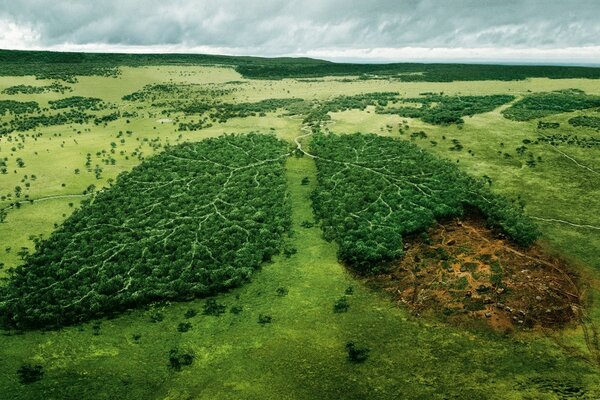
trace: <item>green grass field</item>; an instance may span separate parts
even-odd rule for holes
[[[413,316],[383,293],[369,288],[337,261],[335,244],[324,241],[319,227],[303,228],[301,222],[314,220],[309,196],[317,178],[313,159],[290,157],[285,165],[293,210],[293,234],[286,240],[299,250],[289,258],[281,255],[254,274],[250,284],[215,297],[228,311],[219,317],[200,314],[206,300],[154,305],[147,310],[135,310],[114,318],[53,331],[5,332],[0,338],[0,399],[338,399],[458,398],[527,399],[600,398],[600,367],[591,362],[581,326],[552,332],[534,331],[503,335],[489,331],[483,324],[454,327],[430,317]],[[165,146],[229,133],[272,132],[289,143],[304,133],[300,117],[286,116],[283,110],[246,118],[235,118],[198,131],[178,132],[176,120],[198,119],[175,113],[167,116],[149,105],[124,101],[120,98],[149,84],[169,82],[236,89],[218,99],[224,102],[253,102],[274,98],[330,99],[336,96],[395,91],[408,98],[427,92],[468,95],[511,94],[519,98],[533,92],[574,88],[600,96],[598,80],[537,78],[520,81],[481,81],[440,83],[324,78],[313,81],[287,79],[275,81],[246,80],[230,67],[123,67],[119,77],[79,77],[69,94],[0,95],[0,100],[34,100],[46,108],[48,101],[71,96],[97,97],[116,105],[120,111],[136,111],[139,116],[98,125],[60,125],[0,136],[0,158],[6,158],[7,174],[0,174],[0,195],[8,195],[19,185],[34,203],[22,202],[19,208],[9,207],[14,198],[0,201],[0,208],[5,208],[6,220],[0,224],[0,276],[9,276],[9,269],[22,262],[18,254],[22,248],[33,249],[32,237],[47,237],[79,204],[89,184],[101,188]],[[537,120],[516,123],[503,117],[500,109],[466,118],[463,126],[433,126],[416,119],[376,113],[373,106],[366,109],[334,113],[325,128],[337,133],[369,132],[411,140],[422,148],[454,162],[474,176],[491,178],[493,191],[525,202],[525,213],[535,219],[542,233],[541,243],[548,252],[561,255],[573,265],[587,296],[586,324],[600,326],[600,148],[530,143],[522,156],[516,149],[552,132],[537,129]],[[556,132],[571,132],[583,137],[599,138],[595,129],[569,126],[568,120],[574,116],[599,114],[591,109],[548,116],[541,120],[561,123]],[[178,372],[168,368],[168,353],[173,347],[194,352],[195,362]],[[23,386],[16,372],[23,363],[43,364],[45,375],[40,381]],[[345,345],[350,341],[370,349],[368,361],[361,364],[348,363]],[[44,85],[53,82],[26,77],[0,77],[0,90],[17,84]],[[352,286],[347,313],[333,313],[333,304]],[[193,324],[189,332],[177,332],[181,321]],[[190,307],[199,311],[197,316],[185,320],[184,315]],[[428,138],[411,139],[411,132],[423,130]],[[272,316],[272,323],[258,324],[260,314]],[[150,321],[157,309],[165,316],[161,322]],[[459,151],[450,150],[454,138],[464,147]],[[92,169],[97,163],[103,169],[98,180]],[[92,173],[86,167],[86,154],[90,153]],[[228,312],[233,305],[243,308],[239,314]],[[102,161],[109,155],[116,160],[114,165]],[[17,167],[16,158],[24,159],[24,168]],[[310,185],[300,185],[303,177],[309,177]],[[302,144],[310,147],[310,138],[304,138]],[[536,161],[533,167],[526,163],[531,157]]]

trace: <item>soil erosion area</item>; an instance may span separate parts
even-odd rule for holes
[[[392,266],[388,273],[368,278],[369,283],[390,292],[398,302],[405,304],[416,314],[432,312],[451,322],[460,322],[469,319],[485,320],[493,329],[506,332],[516,329],[549,328],[559,328],[576,321],[581,301],[575,276],[570,273],[565,262],[547,255],[538,247],[534,246],[528,250],[521,249],[510,243],[506,237],[489,229],[482,218],[476,215],[470,215],[460,219],[453,219],[431,229],[425,234],[406,239],[405,254],[401,260]]]

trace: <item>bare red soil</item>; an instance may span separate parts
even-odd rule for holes
[[[451,322],[458,322],[475,319],[486,321],[493,329],[505,332],[516,329],[557,328],[576,322],[581,302],[576,277],[570,273],[567,265],[564,261],[546,254],[538,247],[534,246],[526,250],[518,248],[501,235],[487,228],[482,218],[471,216],[441,224],[429,230],[426,235],[408,239],[405,248],[405,256],[386,273],[367,279],[371,283],[387,291],[400,303],[406,305],[414,314],[433,313]]]

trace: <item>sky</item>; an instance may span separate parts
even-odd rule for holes
[[[0,49],[41,49],[66,51],[175,52],[266,56],[306,56],[337,61],[381,62],[402,61],[453,61],[567,64],[600,64],[600,0],[335,0],[257,0],[251,1],[229,0],[69,0],[0,0]]]

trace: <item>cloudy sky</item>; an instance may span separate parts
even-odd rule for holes
[[[486,61],[600,64],[600,0],[308,0],[304,1],[284,0],[101,0],[0,0],[0,48],[100,51],[159,52],[192,52],[273,56],[308,56],[335,60],[374,61]]]

